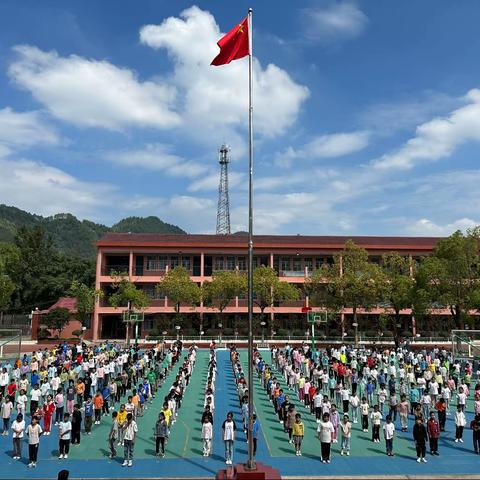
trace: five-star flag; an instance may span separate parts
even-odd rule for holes
[[[248,16],[233,28],[216,43],[220,48],[220,53],[212,60],[211,65],[217,66],[227,64],[234,60],[242,58],[246,56],[250,53],[249,48],[248,21]]]

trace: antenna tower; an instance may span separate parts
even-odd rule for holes
[[[216,234],[231,234],[230,225],[229,200],[228,183],[228,165],[230,161],[230,147],[224,143],[220,148],[219,151],[220,176],[218,202],[217,215]]]

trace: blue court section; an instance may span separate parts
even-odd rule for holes
[[[227,351],[219,351],[215,398],[215,414],[213,455],[209,458],[204,458],[201,454],[202,446],[200,440],[194,439],[200,444],[187,450],[199,452],[183,458],[174,457],[161,459],[145,458],[134,460],[134,466],[130,468],[120,466],[123,460],[120,456],[116,460],[100,459],[93,454],[91,460],[75,460],[74,446],[71,450],[71,458],[60,461],[54,455],[58,450],[58,439],[56,433],[41,439],[38,465],[36,469],[27,469],[27,458],[17,462],[11,459],[12,450],[11,437],[0,437],[0,479],[55,478],[58,471],[65,468],[71,471],[71,478],[157,478],[165,477],[190,478],[213,478],[220,468],[225,468],[223,445],[221,441],[221,424],[228,411],[232,411],[239,430],[235,449],[234,462],[246,461],[247,449],[236,391]],[[315,476],[348,476],[423,475],[429,477],[449,474],[460,478],[464,474],[480,474],[480,456],[473,453],[471,431],[466,428],[463,445],[454,443],[454,426],[450,416],[447,422],[447,429],[439,443],[440,457],[432,457],[427,454],[428,464],[417,464],[414,447],[412,440],[410,451],[411,455],[401,455],[390,458],[373,449],[362,452],[362,456],[342,457],[338,454],[339,444],[333,447],[332,463],[328,465],[321,464],[315,456],[295,457],[293,450],[282,457],[271,457],[262,432],[259,438],[257,459],[278,468],[284,476],[290,476],[311,478]],[[92,442],[92,451],[106,448],[106,438],[104,443]],[[305,442],[318,443],[317,438],[305,438]],[[23,448],[23,455],[27,456],[27,443]],[[398,434],[410,438],[411,432]],[[352,451],[355,450],[355,438],[352,438]],[[88,442],[89,438],[82,435],[82,442]],[[271,428],[268,423],[261,428]],[[468,421],[473,417],[470,411]],[[382,443],[378,450],[384,449]],[[246,356],[246,352],[242,352],[242,356]],[[287,436],[285,442],[287,447]]]

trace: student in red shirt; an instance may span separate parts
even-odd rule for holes
[[[8,394],[11,397],[12,401],[15,399],[15,395],[17,390],[17,386],[14,379],[12,378],[10,381],[10,383],[7,388]]]
[[[438,422],[435,417],[435,413],[430,411],[430,417],[427,423],[427,430],[429,438],[430,448],[430,453],[433,455],[439,455],[438,450],[438,441],[440,434],[440,427]]]

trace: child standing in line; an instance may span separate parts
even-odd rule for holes
[[[358,396],[356,392],[350,396],[349,401],[352,411],[352,418],[353,424],[357,424],[358,422],[358,414],[360,401]]]
[[[415,424],[413,428],[413,437],[415,442],[417,455],[417,461],[418,463],[422,462],[427,463],[427,461],[425,457],[426,453],[426,442],[428,435],[425,425],[423,424],[423,420],[421,416],[416,418]]]
[[[58,388],[55,397],[55,408],[56,406],[55,415],[55,425],[59,425],[62,420],[63,416],[64,408],[64,397],[63,392],[61,388]]]
[[[110,452],[109,458],[113,458],[116,457],[117,453],[115,446],[119,436],[119,424],[117,419],[118,415],[117,411],[113,411],[112,414],[112,424],[109,435],[108,440],[109,444]]]
[[[27,397],[24,389],[20,389],[20,394],[17,398],[16,402],[17,406],[17,413],[20,413],[25,419],[25,414],[27,399]]]
[[[213,435],[213,426],[209,418],[205,415],[202,425],[202,432],[201,437],[203,441],[203,456],[206,457],[210,455]]]
[[[304,435],[304,425],[301,419],[301,416],[298,412],[295,416],[295,421],[293,425],[293,436],[296,456],[301,456],[301,448],[302,442]]]
[[[321,459],[322,463],[330,463],[330,456],[332,439],[334,428],[330,421],[330,417],[328,413],[324,413],[321,421],[318,425],[317,430],[317,434],[321,444]]]
[[[7,436],[10,424],[10,419],[13,409],[13,404],[11,400],[9,395],[7,395],[4,400],[1,407],[3,424],[3,430],[2,435]],[[21,414],[21,412],[18,413]],[[23,413],[22,416],[23,418]]]
[[[100,391],[97,391],[93,401],[94,406],[95,418],[95,423],[96,425],[100,424],[101,420],[102,407],[103,407],[104,402],[103,397]]]
[[[74,404],[74,410],[72,416],[72,426],[71,445],[79,445],[81,437],[81,426],[83,418],[82,417],[82,413],[80,410],[80,405]]]
[[[168,437],[168,425],[166,421],[164,413],[160,411],[158,419],[155,426],[156,450],[156,455],[163,457],[165,456],[165,442]],[[161,452],[159,451],[161,446]]]
[[[330,414],[330,421],[332,424],[334,428],[332,443],[338,443],[338,430],[340,422],[340,416],[337,410],[336,409],[336,405],[332,403]]]
[[[405,394],[402,394],[400,403],[397,405],[397,409],[399,413],[401,426],[401,431],[405,433],[408,429],[408,411],[409,407],[407,399]]]
[[[34,416],[31,421],[31,424],[27,428],[27,432],[29,448],[29,461],[28,468],[36,467],[38,453],[39,443],[39,439],[42,433],[42,429],[38,423],[38,419]]]
[[[438,441],[440,434],[440,429],[439,422],[436,420],[434,412],[430,412],[430,417],[427,423],[427,430],[429,438],[430,447],[430,451],[431,455],[439,455],[438,450]]]
[[[60,452],[59,459],[68,458],[70,444],[71,436],[72,425],[69,418],[71,416],[67,413],[64,413],[63,421],[59,423],[59,450]]]
[[[85,433],[88,435],[92,434],[91,433],[92,426],[93,420],[93,408],[92,397],[90,396],[89,395],[85,404]]]
[[[380,441],[380,433],[379,435],[381,425],[382,415],[380,411],[379,412],[379,407],[378,405],[374,405],[374,410],[371,414],[372,426],[372,442],[377,443],[381,442]]]
[[[368,427],[369,427],[368,423],[369,415],[369,405],[367,401],[366,397],[362,397],[362,402],[360,405],[360,411],[361,415],[362,427],[363,432],[368,432]]]
[[[463,431],[466,424],[466,418],[461,404],[457,404],[457,409],[455,413],[455,423],[456,427],[455,438],[455,442],[458,443],[458,442],[463,443]]]
[[[352,427],[349,421],[349,417],[346,413],[343,418],[343,422],[341,424],[342,438],[341,447],[341,451],[340,453],[343,457],[344,453],[348,456],[350,455],[350,447],[351,433]]]
[[[13,459],[18,461],[21,457],[22,451],[22,442],[24,434],[25,428],[25,422],[22,415],[18,414],[15,420],[12,425],[13,437]]]
[[[47,395],[46,403],[44,403],[42,410],[43,410],[44,426],[44,433],[46,436],[50,435],[51,428],[53,420],[53,416],[55,411],[55,405],[53,399],[51,395]]]
[[[253,454],[255,457],[257,449],[258,437],[260,426],[260,424],[255,413],[252,416],[253,422],[252,426],[253,446]]]
[[[387,415],[386,420],[386,422],[383,427],[384,432],[384,436],[386,444],[386,452],[387,456],[393,457],[394,456],[393,451],[393,441],[395,433],[395,426],[390,415]]]

